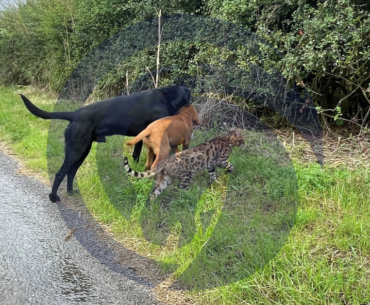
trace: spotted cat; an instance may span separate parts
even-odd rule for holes
[[[154,177],[155,181],[155,185],[153,191],[155,197],[157,196],[172,183],[175,178],[180,179],[180,189],[187,189],[194,174],[199,171],[203,170],[207,170],[212,181],[217,180],[215,167],[225,168],[229,173],[233,171],[234,167],[228,160],[234,146],[242,146],[244,142],[240,129],[236,129],[225,135],[217,137],[209,141],[203,143],[197,146],[174,154],[159,162],[156,168],[145,172],[136,172],[129,167],[127,156],[124,159],[124,165],[126,170],[130,175],[141,178],[147,178]]]

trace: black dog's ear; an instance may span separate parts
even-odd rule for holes
[[[186,97],[186,106],[189,107],[190,105],[190,101],[191,95],[190,90],[188,94]]]
[[[190,106],[190,102],[191,94],[190,90],[188,88],[184,87],[184,94],[185,104],[188,108]]]

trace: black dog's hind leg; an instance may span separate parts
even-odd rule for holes
[[[90,150],[92,142],[92,137],[89,135],[83,135],[82,133],[74,132],[75,125],[69,125],[65,131],[65,159],[62,166],[55,176],[54,185],[53,183],[52,191],[49,195],[50,200],[53,202],[60,201],[60,197],[56,194],[61,183],[66,175],[68,176],[67,185],[67,191],[72,194],[73,186],[73,179],[78,169],[88,154]],[[75,134],[75,137],[72,136]]]
[[[73,181],[77,172],[79,168],[82,164],[89,153],[92,145],[93,140],[92,136],[83,132],[79,132],[79,129],[77,129],[73,141],[73,146],[71,148],[73,155],[73,162],[68,163],[67,174],[67,191],[69,195],[71,195],[76,192],[73,191]]]
[[[60,185],[67,173],[68,164],[70,161],[66,153],[65,159],[62,166],[58,172],[56,173],[54,182],[53,184],[51,193],[49,195],[50,200],[53,202],[60,201],[60,197],[57,194],[58,189]]]
[[[142,150],[143,142],[144,141],[141,141],[136,144],[135,143],[133,155],[132,156],[135,162],[139,162],[141,150]]]
[[[73,154],[72,147],[73,149],[72,140],[72,134],[71,136],[73,126],[69,125],[66,129],[64,133],[65,139],[65,158],[63,163],[61,167],[57,173],[56,173],[54,182],[53,184],[51,193],[49,195],[50,200],[53,202],[60,201],[60,197],[57,194],[58,189],[64,178],[70,171],[71,165],[73,165]]]
[[[76,190],[75,192],[73,189],[73,182],[77,172],[79,168],[82,164],[89,153],[92,145],[92,142],[87,146],[83,155],[81,156],[82,155],[76,153],[74,157],[74,162],[72,167],[70,167],[68,172],[67,173],[67,191],[69,195],[74,195],[72,194],[79,192]]]

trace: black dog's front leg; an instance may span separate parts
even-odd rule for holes
[[[141,141],[136,144],[135,143],[134,150],[133,155],[132,155],[135,162],[139,162],[141,150],[142,150],[143,142],[144,141]]]

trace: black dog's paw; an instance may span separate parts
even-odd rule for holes
[[[80,190],[72,190],[67,192],[69,196],[73,196],[73,195],[81,193],[78,191]]]
[[[53,202],[61,201],[59,196],[56,194],[50,193],[49,195],[49,199]]]

